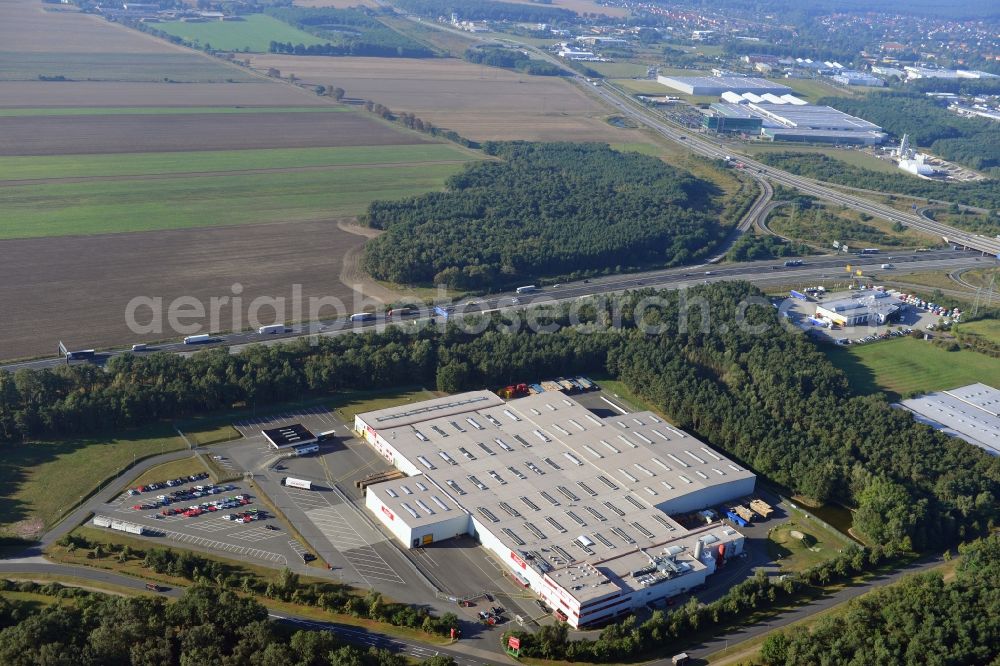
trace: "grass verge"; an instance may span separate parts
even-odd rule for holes
[[[130,482],[129,486],[135,486],[177,478],[183,476],[188,476],[206,471],[205,467],[197,455],[192,454],[191,456],[159,465],[148,470]]]
[[[31,442],[7,446],[0,464],[0,533],[32,539],[56,523],[60,517],[108,483],[116,481],[136,462],[145,458],[185,448],[185,444],[168,424],[158,424],[144,428],[112,435]]]

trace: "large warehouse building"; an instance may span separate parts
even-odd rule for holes
[[[354,430],[407,477],[367,486],[366,505],[405,547],[412,548],[469,533],[508,567],[512,580],[536,593],[555,609],[557,616],[576,627],[592,624],[701,585],[726,559],[742,552],[744,537],[732,527],[716,522],[689,530],[670,517],[716,505],[753,493],[756,476],[650,412],[602,418],[560,392],[547,392],[508,402],[485,390],[357,415]]]
[[[790,87],[761,78],[730,76],[703,76],[685,77],[660,75],[656,78],[660,84],[689,95],[708,96],[719,96],[728,91],[740,93],[753,93],[757,95],[774,94],[778,96],[794,92]]]
[[[727,127],[734,122],[749,123],[752,118],[761,121],[761,135],[773,140],[860,145],[873,145],[881,143],[885,138],[882,128],[872,123],[827,106],[792,103],[781,97],[781,103],[744,101],[740,102],[722,101],[711,104],[703,125],[711,130],[714,126]],[[728,94],[724,99],[736,99]],[[713,121],[707,118],[718,118]]]
[[[993,455],[1000,455],[1000,390],[981,383],[977,383],[951,390],[936,392],[903,401],[902,406],[911,411],[918,420],[944,432],[978,446]]]

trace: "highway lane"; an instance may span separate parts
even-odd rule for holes
[[[499,309],[519,308],[528,305],[566,301],[643,287],[674,288],[689,286],[706,281],[729,280],[745,280],[762,284],[787,282],[805,278],[816,279],[846,277],[845,267],[848,263],[868,274],[885,272],[880,269],[881,262],[890,261],[896,266],[893,276],[907,272],[942,269],[955,270],[995,263],[994,259],[972,252],[964,252],[949,249],[899,255],[875,255],[864,257],[842,255],[806,258],[802,266],[786,267],[783,260],[754,262],[719,266],[709,264],[589,279],[542,288],[533,294],[517,295],[511,293],[462,300],[447,307],[455,309],[450,315],[459,317]],[[217,346],[227,346],[235,352],[250,344],[286,342],[293,339],[315,335],[323,336],[378,329],[390,323],[400,323],[400,317],[389,321],[381,314],[374,322],[353,322],[342,320],[328,320],[315,323],[288,326],[286,333],[265,335],[250,331],[216,335],[214,343],[194,345],[175,342],[152,346],[148,352],[190,353]],[[60,358],[47,358],[0,366],[2,370],[39,369],[56,366],[67,362]],[[434,318],[434,314],[425,307],[417,317],[401,320],[423,322]],[[129,351],[123,349],[100,354],[97,363]],[[767,209],[768,203],[751,210],[747,223]]]
[[[578,76],[577,83],[596,94],[603,100],[631,118],[649,127],[666,138],[684,145],[697,154],[712,159],[732,158],[734,162],[741,162],[752,175],[765,177],[775,182],[795,188],[808,194],[892,221],[897,221],[912,227],[944,238],[951,242],[965,245],[995,256],[1000,255],[1000,240],[963,231],[928,219],[920,215],[909,213],[856,196],[833,189],[826,184],[772,167],[742,155],[734,156],[732,151],[723,144],[707,140],[701,135],[682,128],[661,117],[654,116],[652,112],[625,95],[606,85],[592,86]]]

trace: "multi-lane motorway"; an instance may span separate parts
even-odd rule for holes
[[[745,280],[760,284],[805,284],[814,280],[846,278],[845,266],[849,265],[865,274],[888,278],[899,273],[936,270],[954,270],[979,267],[996,260],[976,252],[949,249],[898,255],[874,255],[870,257],[830,256],[805,259],[802,266],[785,266],[783,261],[765,261],[719,266],[712,264],[590,279],[549,286],[530,294],[500,294],[478,299],[467,299],[448,305],[450,317],[460,317],[497,310],[518,309],[647,287],[675,289],[718,280]],[[151,345],[147,353],[154,351],[189,353],[212,346],[226,346],[235,351],[254,343],[272,343],[311,335],[328,336],[354,331],[376,330],[384,326],[436,318],[434,313],[424,310],[414,317],[389,320],[379,313],[374,321],[354,322],[341,319],[289,326],[283,334],[261,334],[246,331],[216,335],[208,344],[190,345],[179,342]],[[66,363],[65,359],[53,357],[0,366],[2,370],[15,371],[22,368],[39,369]],[[123,349],[99,354],[95,360],[101,362],[127,351]],[[747,217],[751,221],[764,209],[756,204]],[[891,261],[895,267],[891,272],[879,269],[882,262]]]
[[[741,155],[737,159],[749,173],[755,177],[768,179],[776,183],[797,189],[807,194],[891,221],[901,223],[911,227],[943,238],[949,242],[995,256],[1000,256],[1000,239],[965,232],[929,219],[920,215],[906,212],[837,190],[817,181],[783,171]],[[699,134],[687,131],[655,114],[632,99],[607,86],[587,84],[586,80],[579,79],[578,83],[590,89],[602,99],[632,119],[647,126],[666,138],[685,145],[696,154],[713,159],[734,158],[733,152],[723,144],[710,140]]]

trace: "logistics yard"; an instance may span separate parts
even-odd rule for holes
[[[93,509],[99,529],[128,530],[141,538],[267,566],[303,566],[303,554],[316,552],[334,579],[363,588],[373,587],[398,600],[421,604],[436,595],[435,605],[471,621],[503,626],[512,620],[550,622],[554,608],[556,619],[566,619],[574,610],[565,603],[584,589],[562,576],[593,576],[610,582],[594,589],[603,598],[609,589],[636,589],[608,608],[588,611],[596,619],[628,610],[642,614],[698,587],[700,599],[714,599],[758,566],[779,570],[770,560],[769,531],[790,516],[780,499],[767,492],[754,494],[754,476],[648,412],[630,413],[617,398],[594,387],[569,397],[555,382],[542,382],[537,395],[507,401],[483,391],[416,402],[406,397],[403,404],[357,415],[351,428],[344,421],[349,416],[320,406],[302,407],[233,423],[242,438],[210,447],[214,465],[244,480],[214,484],[199,477],[171,479],[172,485],[130,490]],[[460,420],[479,436],[469,419],[494,430],[475,450],[516,457],[519,450],[530,460],[521,475],[511,464],[494,473],[465,469],[449,483],[432,470],[406,478],[397,468],[423,465],[424,453],[408,464],[401,458],[387,461],[386,440],[402,446],[402,432],[432,432]],[[319,452],[300,455],[274,446],[261,432],[294,427],[301,433],[320,436]],[[430,512],[430,535],[400,543],[398,531],[408,502],[414,511]],[[477,509],[467,493],[481,494],[470,480],[481,477],[514,489],[501,493],[500,508]],[[577,474],[572,458],[589,468],[618,456],[636,458],[635,472],[614,466]],[[444,461],[469,449],[457,439],[432,455],[449,472],[454,469]],[[726,468],[718,485],[697,468],[696,454],[711,470]],[[594,433],[575,443],[565,429],[576,423]],[[367,427],[387,414],[402,414],[381,428],[387,440]],[[545,502],[566,503],[540,518],[529,514]],[[513,537],[501,535],[488,517],[501,514]],[[505,611],[479,615],[487,595]],[[498,546],[494,532],[502,539],[530,538],[528,545]],[[537,430],[560,440],[544,442],[533,431],[545,408],[545,422]],[[542,578],[565,587],[570,596],[554,595]],[[606,502],[575,501],[590,488]],[[516,428],[494,426],[485,414],[501,416]],[[443,535],[437,517],[451,517],[454,528]],[[543,471],[543,487],[519,477]],[[725,544],[725,569],[705,578],[721,564],[718,545]],[[535,529],[556,534],[553,538],[536,544]],[[615,483],[637,488],[636,493],[604,489]],[[358,437],[357,426],[370,441],[378,436],[378,450]],[[422,416],[431,419],[407,426],[401,420]],[[675,466],[676,487],[668,480],[667,466]],[[657,563],[649,573],[633,573],[653,560]],[[574,626],[594,621],[585,616],[568,620]],[[389,506],[395,521],[373,506]],[[566,474],[584,479],[579,484],[562,479]],[[513,520],[504,511],[530,515]],[[637,476],[661,475],[642,484]],[[681,434],[680,449],[668,444]],[[668,540],[667,546],[648,547],[658,540]],[[558,456],[550,447],[570,447]],[[694,489],[686,492],[684,478]]]

